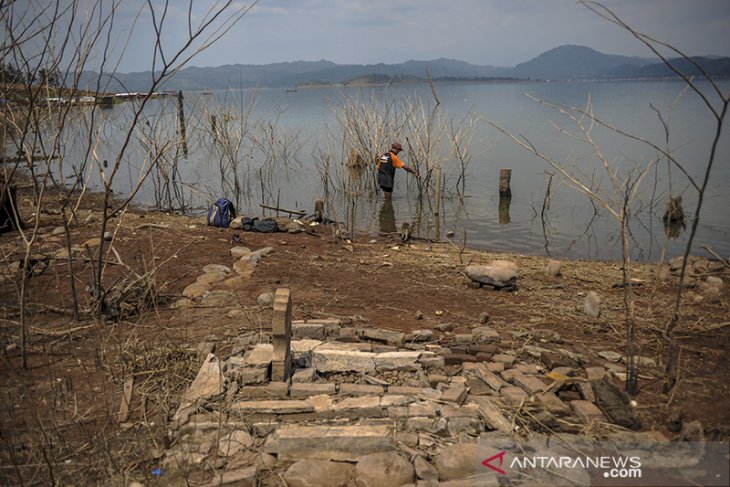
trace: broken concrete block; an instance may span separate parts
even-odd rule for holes
[[[377,371],[414,371],[422,368],[418,362],[422,352],[402,351],[400,352],[393,352],[379,353],[374,356],[375,367]]]
[[[290,390],[290,397],[307,397],[324,394],[336,394],[336,384],[332,383],[292,383]]]
[[[456,383],[458,384],[453,384],[446,388],[442,391],[441,400],[455,402],[459,404],[463,403],[466,398],[467,394],[467,390],[464,384],[460,384]]]
[[[287,382],[282,382],[279,381],[275,382],[271,382],[268,384],[260,386],[247,386],[241,387],[238,393],[238,396],[243,398],[250,399],[282,398],[287,397],[289,392],[289,387]]]
[[[326,412],[327,414],[337,418],[381,417],[383,412],[380,406],[380,396],[361,396],[359,397],[348,397],[330,406]]]
[[[339,387],[339,394],[344,395],[358,396],[369,395],[380,395],[384,393],[384,387],[377,385],[360,384],[342,383]]]
[[[244,363],[250,367],[267,368],[271,363],[273,352],[273,345],[269,344],[258,344],[244,354]]]
[[[508,386],[501,389],[501,394],[506,403],[514,406],[518,406],[524,401],[528,400],[528,395],[522,388],[514,386]]]
[[[356,461],[367,454],[379,452],[394,452],[396,447],[393,433],[389,425],[364,425],[342,426],[283,424],[267,440],[265,447],[268,452],[277,454],[280,461],[287,461],[305,459],[324,459],[338,461]]]
[[[551,413],[556,415],[563,416],[570,414],[571,408],[561,400],[554,393],[548,392],[544,392],[536,395],[537,401],[541,404]]]
[[[289,467],[282,475],[287,486],[294,487],[309,487],[329,485],[340,487],[347,485],[351,478],[354,470],[354,466],[341,462],[335,462],[327,460],[313,460],[300,460]]]
[[[305,369],[300,369],[294,372],[292,376],[292,383],[306,383],[313,382],[316,378],[316,372],[314,368],[303,368]]]
[[[314,407],[308,401],[298,400],[263,400],[261,401],[242,401],[235,403],[231,406],[231,410],[243,414],[261,413],[268,414],[288,414],[314,412]]]
[[[362,338],[382,342],[399,346],[404,343],[405,333],[377,328],[368,328],[363,331]]]
[[[295,338],[305,338],[321,340],[325,340],[325,329],[324,325],[320,324],[312,323],[292,323],[292,336]]]
[[[546,384],[536,377],[522,375],[521,373],[514,375],[513,383],[518,386],[525,390],[529,395],[533,395],[537,393],[545,391],[547,387]]]
[[[490,429],[499,431],[503,433],[512,433],[512,427],[511,423],[502,413],[500,409],[494,401],[488,398],[482,397],[474,397],[473,402],[477,404],[478,409],[484,420],[484,422]]]
[[[220,394],[224,391],[224,378],[218,358],[213,354],[209,354],[201,367],[192,383],[182,397],[182,402],[190,403],[199,400],[204,400],[214,396]]]
[[[581,421],[587,424],[595,422],[606,422],[606,418],[597,406],[591,402],[584,400],[574,400],[570,402],[570,406]]]
[[[325,350],[318,348],[313,351],[312,364],[315,369],[319,372],[346,372],[350,371],[367,372],[371,372],[375,370],[374,354],[367,352],[346,351],[336,350]]]

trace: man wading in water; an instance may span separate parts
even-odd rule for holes
[[[390,200],[392,196],[395,172],[396,168],[401,168],[417,177],[419,173],[407,165],[396,155],[403,150],[402,145],[398,142],[394,142],[388,152],[382,155],[377,165],[378,177],[378,183],[383,191],[386,200]]]

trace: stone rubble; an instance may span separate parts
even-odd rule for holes
[[[474,459],[510,447],[528,430],[533,435],[559,434],[587,438],[579,433],[602,431],[636,435],[624,428],[640,428],[630,402],[616,384],[621,355],[614,352],[587,357],[546,341],[514,350],[504,345],[501,334],[487,323],[474,323],[468,334],[449,326],[408,333],[357,325],[340,319],[292,321],[292,298],[285,288],[275,292],[270,335],[258,337],[263,343],[247,343],[222,362],[212,353],[208,355],[169,426],[170,446],[163,459],[169,480],[195,469],[209,473],[208,485],[278,485],[281,477],[290,485],[499,485],[498,476],[475,467]],[[530,484],[530,479],[510,478],[510,485]]]

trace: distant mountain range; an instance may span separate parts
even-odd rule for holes
[[[166,90],[209,90],[244,87],[272,87],[291,88],[304,85],[380,83],[389,82],[408,82],[424,80],[429,76],[434,80],[483,80],[506,79],[533,80],[656,79],[677,77],[670,68],[654,59],[605,54],[584,46],[564,45],[545,52],[533,59],[510,68],[476,65],[457,60],[441,58],[429,61],[409,61],[397,64],[342,65],[324,60],[313,62],[298,61],[256,65],[233,64],[216,67],[188,67],[175,74],[162,88]],[[117,73],[112,77],[102,75],[102,87],[103,91],[128,92],[145,91],[149,89],[151,72]],[[730,76],[730,57],[703,56],[692,58],[710,75],[717,78]],[[700,74],[699,70],[683,59],[669,61],[687,75],[696,76]],[[81,87],[93,89],[99,77],[98,73],[86,72]]]

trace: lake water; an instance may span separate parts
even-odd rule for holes
[[[619,209],[624,186],[612,187],[612,179],[596,153],[600,153],[620,181],[629,171],[651,166],[631,203],[630,234],[633,259],[656,260],[666,239],[662,219],[670,179],[666,159],[651,165],[659,156],[654,148],[598,126],[591,132],[596,147],[578,141],[556,127],[576,133],[576,126],[558,111],[526,97],[585,108],[590,99],[594,117],[668,150],[697,184],[701,184],[715,131],[714,119],[695,92],[682,93],[685,85],[672,81],[647,82],[585,82],[435,83],[435,91],[439,100],[438,117],[443,126],[465,124],[465,141],[459,145],[469,154],[463,187],[457,184],[461,166],[447,148],[441,150],[445,184],[438,227],[441,237],[453,230],[453,242],[460,246],[465,234],[468,247],[582,259],[620,259],[619,223],[602,207],[572,187],[559,173],[552,178],[550,204],[543,210],[549,175],[557,171],[489,124],[487,120],[523,138],[596,188],[606,188],[603,198]],[[422,108],[421,120],[427,120],[435,101],[428,84],[367,88],[309,88],[291,92],[280,89],[238,90],[209,94],[185,93],[189,156],[180,159],[178,179],[186,183],[187,202],[200,208],[220,195],[219,155],[209,134],[210,114],[217,113],[217,124],[224,124],[226,111],[234,118],[244,112],[259,122],[257,146],[248,147],[245,140],[234,150],[247,184],[238,209],[245,214],[262,215],[261,203],[311,212],[314,199],[323,194],[322,154],[330,156],[330,186],[345,173],[342,166],[348,152],[337,117],[344,103],[359,103],[379,112],[411,102]],[[419,237],[432,238],[436,233],[432,196],[420,199],[410,175],[398,170],[392,207],[383,204],[382,196],[368,189],[348,198],[344,191],[335,192],[326,211],[339,222],[353,218],[357,236],[384,230],[391,231],[408,221]],[[700,247],[707,245],[724,257],[730,256],[730,224],[726,214],[730,200],[730,138],[725,130],[718,148],[695,240],[695,253],[707,255]],[[132,104],[99,112],[98,128],[105,142],[95,147],[99,158],[112,160]],[[150,132],[170,134],[177,119],[177,99],[152,100],[143,114]],[[130,184],[137,180],[144,152],[137,133],[127,154],[124,180],[116,179],[115,190],[128,193]],[[688,227],[695,209],[697,192],[678,168],[671,167],[672,195],[682,195]],[[503,203],[501,214],[498,184],[500,168],[512,168],[512,197],[507,209]],[[668,257],[682,253],[689,229],[668,241]],[[405,130],[397,136],[407,149],[401,155],[407,164],[416,164],[405,142],[419,138]],[[155,201],[149,181],[136,198],[144,202]],[[655,108],[669,122],[669,146]],[[283,150],[288,137],[302,144],[288,153]],[[706,92],[711,92],[707,83],[698,84]],[[155,120],[167,120],[158,129]],[[387,119],[388,112],[375,115]],[[393,118],[403,115],[400,108]],[[268,137],[270,145],[260,143]]]

